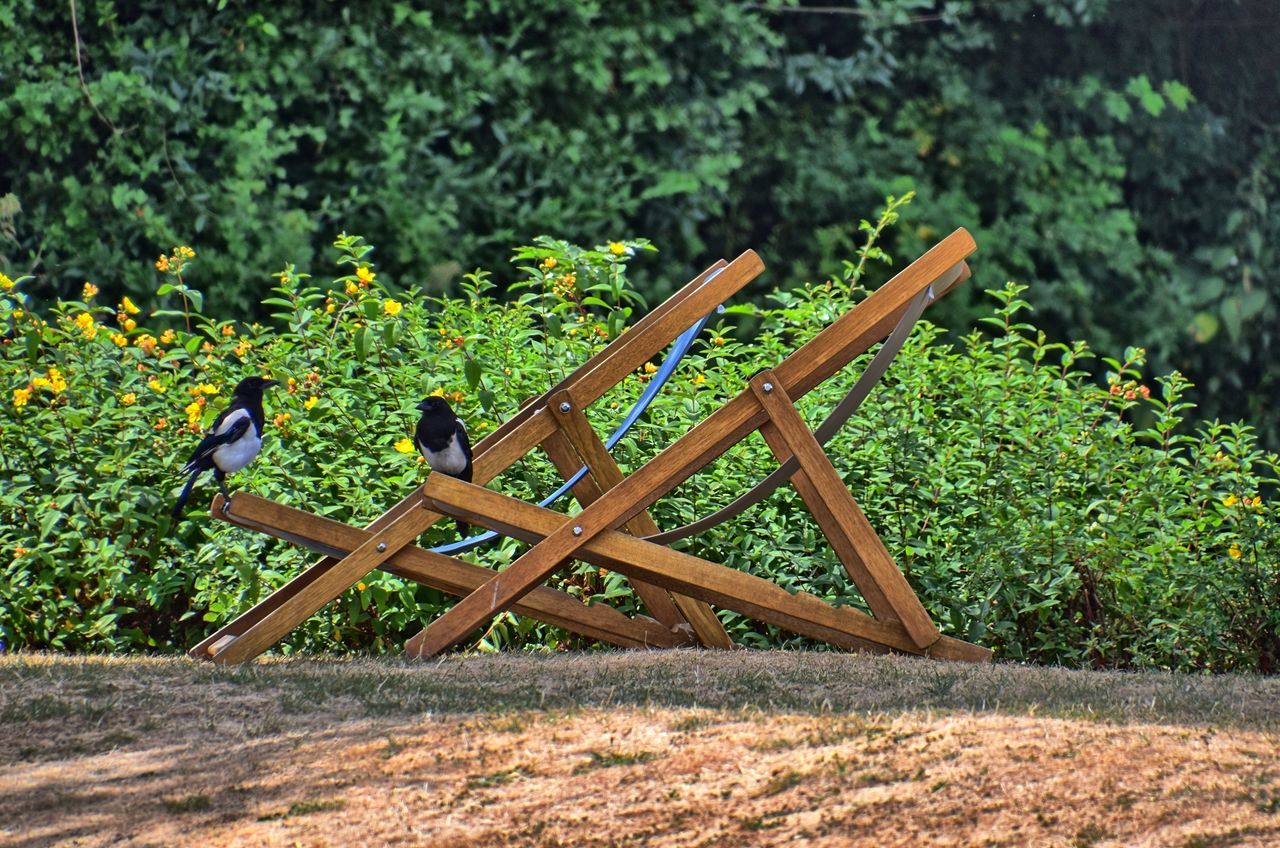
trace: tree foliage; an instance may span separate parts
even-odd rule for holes
[[[1280,67],[1272,57],[1279,24],[1268,0],[1203,3],[1192,0],[869,0],[807,8],[797,2],[513,3],[478,0],[433,6],[218,0],[178,5],[152,0],[0,1],[0,27],[14,34],[0,51],[0,120],[6,128],[6,153],[0,164],[0,265],[10,276],[32,273],[40,296],[72,296],[89,277],[115,295],[151,292],[150,263],[168,245],[191,241],[219,282],[208,291],[214,311],[247,315],[260,303],[262,263],[312,262],[340,228],[359,229],[381,246],[385,279],[400,286],[456,287],[465,269],[498,266],[507,246],[547,232],[578,241],[621,232],[641,233],[689,267],[752,245],[776,269],[764,286],[835,274],[857,240],[856,214],[887,194],[915,190],[921,198],[885,247],[911,255],[958,224],[976,232],[982,278],[1036,280],[1045,328],[1056,338],[1084,337],[1109,348],[1141,343],[1160,369],[1178,368],[1195,380],[1203,412],[1253,420],[1269,444],[1280,444],[1280,419],[1275,414],[1280,218],[1269,213],[1280,167]],[[984,311],[976,295],[948,303],[945,324],[961,329]]]

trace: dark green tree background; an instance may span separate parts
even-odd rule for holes
[[[1269,214],[1280,173],[1280,18],[1271,0],[865,0],[807,8],[792,2],[538,2],[379,3],[117,0],[0,0],[0,271],[38,276],[38,295],[69,294],[91,279],[109,295],[150,292],[158,282],[151,261],[175,243],[195,245],[211,313],[243,318],[272,284],[266,272],[288,261],[316,265],[340,228],[368,235],[385,279],[447,288],[472,266],[502,267],[510,247],[543,232],[587,242],[632,235],[652,238],[675,268],[756,247],[770,264],[769,287],[836,274],[859,240],[857,225],[889,193],[918,192],[889,248],[906,259],[957,225],[972,229],[981,246],[975,291],[1014,279],[1031,284],[1043,327],[1106,349],[1142,344],[1157,370],[1179,368],[1199,384],[1201,412],[1254,422],[1271,448],[1280,445],[1277,393],[1278,216]],[[946,303],[951,326],[965,326],[974,315],[973,298]]]

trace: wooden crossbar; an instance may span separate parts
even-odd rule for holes
[[[666,346],[688,327],[736,293],[763,270],[763,264],[754,252],[748,250],[731,262],[718,261],[533,403],[528,405],[477,444],[473,452],[473,480],[480,484],[488,483],[557,430],[544,401],[554,391],[572,391],[576,405],[587,406]],[[391,557],[399,549],[430,527],[441,515],[420,510],[421,487],[397,503],[366,528],[372,535],[362,546],[341,559],[326,556],[188,652],[194,657],[226,662],[242,661],[257,656],[306,619]]]
[[[881,621],[850,607],[834,607],[807,593],[792,594],[768,580],[614,531],[604,531],[579,547],[574,556],[596,564],[779,626],[790,631],[851,649],[892,650],[955,660],[989,661],[991,651],[950,637],[942,637],[922,648],[898,621]],[[441,475],[433,475],[424,488],[428,506],[511,536],[535,543],[577,520],[515,498]]]
[[[540,586],[512,608],[514,612],[620,647],[674,647],[689,644],[688,638],[647,617],[630,618],[604,604],[588,605],[567,593]],[[372,536],[368,531],[243,492],[236,492],[228,502],[219,495],[215,496],[212,509],[216,517],[243,528],[259,532],[297,544],[329,557],[342,559]],[[485,568],[414,546],[406,546],[378,566],[381,570],[455,596],[465,595],[482,585],[493,572]],[[235,662],[235,654],[214,652],[217,662]]]
[[[594,537],[624,524],[770,419],[769,414],[749,387],[570,520],[565,522],[480,588],[466,597],[405,644],[407,653],[427,657],[450,647],[489,618],[507,608],[548,577],[556,567]],[[958,229],[854,308],[783,361],[774,372],[778,384],[789,397],[798,399],[885,336],[915,296],[946,276],[977,248],[967,231]],[[890,604],[892,611],[911,619],[913,636],[924,641],[937,632],[931,622],[924,627],[908,604]],[[963,271],[954,278],[963,279],[968,273]]]

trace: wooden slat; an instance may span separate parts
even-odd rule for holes
[[[878,585],[867,570],[851,541],[841,532],[836,518],[804,470],[800,468],[792,477],[790,481],[805,503],[819,528],[827,539],[850,577],[858,588],[869,608],[874,611],[883,611],[893,618],[891,605]],[[759,432],[782,464],[792,455],[784,439],[772,422],[766,422]]]
[[[365,541],[320,578],[313,581],[282,602],[269,614],[251,626],[212,658],[218,661],[229,663],[242,662],[254,658],[288,634],[291,630],[379,566],[397,551],[416,540],[437,516],[422,508],[414,508],[404,512],[383,529],[371,533]],[[288,528],[293,533],[305,532],[307,521],[319,518],[303,513],[299,524]]]
[[[605,604],[586,605],[569,594],[541,586],[511,609],[518,614],[621,647],[673,647],[688,643],[648,617],[629,618]],[[372,537],[370,532],[249,494],[235,493],[227,511],[218,510],[219,517],[240,527],[265,533],[331,556],[336,553],[340,556],[358,548]],[[407,545],[379,567],[384,571],[455,596],[465,595],[484,583],[493,574],[489,569],[417,547]],[[289,533],[280,528],[296,528],[299,533]]]
[[[433,655],[453,644],[542,581],[583,543],[599,533],[622,525],[764,423],[768,418],[749,388],[722,407],[565,525],[538,543],[478,591],[457,604],[409,642],[417,655]],[[870,335],[904,312],[911,300],[925,288],[951,273],[976,246],[963,228],[953,233],[783,362],[777,372],[780,383],[796,398],[816,384],[815,375],[829,375],[884,336]],[[792,392],[789,381],[806,389]],[[791,364],[785,375],[781,367]]]
[[[556,386],[557,390],[588,382],[574,394],[584,406],[594,402],[616,383],[757,276],[764,266],[754,251],[746,251],[731,263],[717,262]],[[303,606],[292,602],[296,598],[335,597],[351,585],[339,585],[350,569],[336,570],[339,563],[328,556],[192,649],[191,656],[205,658],[209,647],[229,635],[241,637],[260,626],[269,617],[281,622],[285,605],[297,625],[319,609],[303,612]],[[473,481],[487,483],[541,442],[555,429],[545,415],[543,405],[537,402],[525,408],[478,443],[473,452]],[[420,487],[385,512],[367,528],[376,531],[383,530],[420,502]],[[427,526],[440,518],[437,514],[428,521]]]
[[[574,556],[633,577],[650,581],[665,588],[841,647],[899,651],[938,658],[982,662],[990,660],[991,651],[947,636],[925,649],[920,649],[898,621],[879,621],[851,607],[833,607],[810,594],[792,594],[765,579],[710,562],[615,531],[604,531],[582,546]],[[424,496],[439,510],[531,543],[558,531],[565,519],[563,515],[490,490],[483,490],[452,478],[439,477],[428,482]]]
[[[846,487],[842,479],[801,417],[773,371],[767,369],[751,378],[750,386],[787,448],[778,459],[783,462],[795,455],[811,489],[805,498],[807,504],[816,504],[824,519],[829,517],[832,521],[822,528],[829,541],[838,539],[851,543],[845,549],[862,566],[848,569],[872,611],[879,620],[896,619],[901,623],[918,647],[924,649],[942,636],[908,582]]]
[[[695,635],[691,626],[682,615],[669,594],[659,587],[640,581],[631,584],[652,617],[675,632],[686,634],[692,643]],[[558,430],[543,442],[542,447],[563,478],[570,479],[583,465],[583,461],[573,447],[563,430]],[[600,497],[601,489],[593,476],[589,473],[583,475],[571,489],[581,505],[589,504]],[[557,564],[556,571],[566,567],[568,563]]]
[[[579,499],[583,506],[588,506],[609,490],[620,484],[625,478],[611,454],[590,425],[581,409],[575,405],[569,392],[565,391],[550,395],[548,406],[577,455],[587,467],[598,488],[596,495],[586,502]],[[705,603],[680,595],[675,595],[672,599],[682,615],[681,622],[687,620],[701,642],[708,647],[727,649],[733,646],[719,619]],[[626,528],[634,536],[645,536],[659,533],[659,528],[647,512],[640,512],[627,522]],[[634,584],[638,592],[642,586],[651,594],[656,591],[667,597],[665,592],[642,581]]]

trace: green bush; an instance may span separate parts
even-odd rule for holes
[[[856,214],[890,191],[927,197],[891,237],[894,252],[909,256],[962,221],[984,247],[987,279],[1035,280],[1042,325],[1053,339],[1086,338],[1110,350],[1144,339],[1160,371],[1179,369],[1197,381],[1203,413],[1252,421],[1270,448],[1280,447],[1280,416],[1276,416],[1280,218],[1271,212],[1280,190],[1280,86],[1275,84],[1274,0],[1141,0],[864,0],[839,10],[785,0],[614,2],[315,3],[310,0],[80,0],[76,3],[0,0],[0,120],[6,143],[0,162],[0,272],[35,276],[26,289],[49,300],[72,297],[87,278],[112,297],[151,295],[143,258],[184,238],[199,241],[212,314],[246,318],[262,299],[249,268],[316,265],[338,227],[350,227],[378,243],[381,279],[454,292],[463,269],[498,266],[509,247],[550,231],[577,240],[634,232],[654,240],[679,268],[752,245],[771,258],[770,287],[835,272],[858,238]],[[931,317],[954,329],[969,327],[985,307],[977,287],[949,298]]]
[[[218,522],[194,506],[176,523],[168,517],[182,462],[238,378],[268,372],[284,384],[266,399],[269,430],[263,456],[231,484],[347,522],[367,522],[422,480],[425,472],[409,440],[418,399],[432,390],[449,396],[477,439],[620,332],[639,300],[628,273],[633,256],[652,251],[644,240],[585,248],[546,238],[516,252],[515,300],[497,302],[489,273],[467,274],[462,297],[439,298],[384,288],[364,240],[344,234],[337,239],[339,276],[319,284],[290,265],[276,274],[268,326],[217,320],[203,313],[200,257],[180,247],[156,263],[163,281],[152,304],[101,304],[93,288],[38,315],[30,311],[21,280],[0,279],[0,313],[9,324],[1,362],[0,641],[11,647],[82,651],[182,650],[257,601],[315,558],[292,546]],[[1280,520],[1265,492],[1276,482],[1277,458],[1260,450],[1249,427],[1215,423],[1187,432],[1186,380],[1174,373],[1153,382],[1142,374],[1143,350],[1102,361],[1109,375],[1102,388],[1085,377],[1086,344],[1052,344],[1028,322],[1022,286],[991,290],[998,308],[955,347],[931,324],[919,327],[885,380],[827,450],[924,601],[946,632],[991,646],[1003,657],[1077,666],[1275,671],[1280,654]],[[841,276],[774,295],[773,306],[731,305],[760,326],[753,339],[739,339],[729,322],[710,327],[647,415],[615,451],[624,468],[635,468],[861,298],[860,280],[891,209]],[[795,495],[785,488],[754,510],[684,544],[692,552],[846,605],[861,602]],[[285,650],[392,650],[452,600],[377,572],[287,638]],[[772,464],[767,446],[755,435],[655,506],[657,523],[671,527],[727,502]],[[479,646],[579,646],[580,638],[505,614],[496,619]],[[583,565],[554,582],[574,594],[636,610],[619,577]],[[530,458],[492,484],[522,498],[546,492],[557,479],[549,463]],[[643,367],[589,411],[598,430],[609,429],[650,376]],[[750,645],[798,644],[800,640],[732,614],[723,615],[735,640]],[[837,377],[813,392],[800,405],[812,423],[840,399],[851,377]],[[525,548],[509,540],[474,555],[487,565],[503,565]],[[645,276],[678,285],[688,269],[649,268]],[[441,523],[423,541],[451,540],[452,525]],[[192,504],[213,493],[206,479]]]

